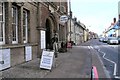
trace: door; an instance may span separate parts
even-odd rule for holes
[[[46,49],[50,49],[51,45],[51,30],[50,26],[50,22],[47,18],[46,23]]]

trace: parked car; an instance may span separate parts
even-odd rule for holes
[[[104,39],[103,37],[103,42],[107,43],[108,39],[106,36]]]
[[[116,38],[118,39],[118,43],[120,44],[120,37]]]
[[[119,43],[117,38],[115,37],[109,37],[107,43],[110,44],[118,44]]]
[[[104,38],[102,37],[98,39],[100,40],[98,41],[102,42]]]

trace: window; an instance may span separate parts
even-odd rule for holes
[[[23,39],[24,43],[27,43],[28,41],[28,12],[25,10],[23,10]]]
[[[12,43],[14,44],[18,43],[18,10],[16,6],[13,6],[12,9],[12,37],[13,35]]]
[[[5,44],[5,14],[4,3],[0,2],[0,45]]]

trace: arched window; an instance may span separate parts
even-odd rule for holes
[[[28,14],[27,10],[24,9],[23,12],[23,39],[24,43],[27,43],[28,41]]]
[[[18,43],[18,8],[15,6],[13,6],[12,9],[12,37],[13,35],[12,43],[14,44]]]

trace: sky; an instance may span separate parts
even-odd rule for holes
[[[77,17],[77,21],[78,20],[82,23],[86,25],[86,26],[89,30],[98,34],[98,35],[102,34],[103,31],[110,26],[113,21],[113,18],[116,18],[118,21],[118,3],[120,0],[71,0],[71,9],[73,13],[73,18],[76,17]]]

